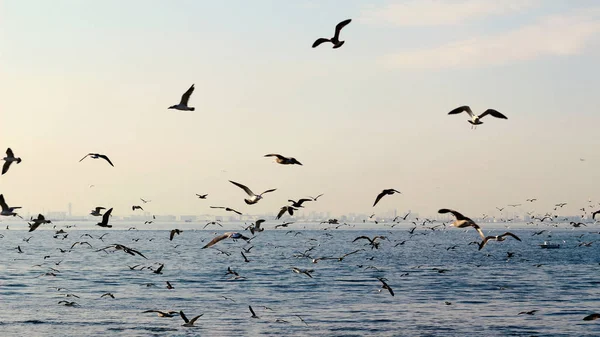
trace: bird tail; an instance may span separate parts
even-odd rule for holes
[[[190,107],[189,110],[191,111],[195,111],[195,108],[194,107]]]
[[[21,162],[22,161],[21,158],[17,158],[17,164]]]

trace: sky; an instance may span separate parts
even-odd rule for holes
[[[10,206],[23,206],[23,213],[65,210],[71,201],[74,214],[85,214],[95,206],[114,207],[114,215],[128,215],[141,198],[153,200],[144,207],[154,214],[221,214],[208,206],[228,206],[250,214],[276,212],[289,200],[325,193],[318,201],[308,204],[304,212],[375,213],[396,209],[432,215],[440,208],[454,208],[468,215],[494,214],[496,207],[538,199],[528,210],[547,212],[558,202],[567,202],[563,213],[575,213],[590,200],[600,202],[599,148],[600,66],[600,4],[592,0],[569,0],[277,1],[110,0],[100,1],[55,0],[8,0],[0,2],[0,110],[0,148],[10,147],[23,161],[0,178],[0,191]],[[473,131],[465,114],[448,116],[448,111],[467,104],[478,114],[491,107],[507,115],[508,121],[488,117]],[[342,32],[343,47],[333,50],[330,44],[311,49],[314,39],[332,36],[336,23],[351,17],[352,21]],[[227,180],[243,183],[257,193],[274,187],[278,189],[251,207],[244,203],[245,193]],[[167,110],[193,82],[196,88],[189,102],[195,111]],[[304,166],[283,166],[264,156],[271,152],[297,158]],[[114,163],[114,168],[102,161],[81,158],[89,152],[106,153]],[[386,197],[373,209],[375,195],[389,187],[403,193]],[[210,194],[206,200],[197,200],[195,193]]]

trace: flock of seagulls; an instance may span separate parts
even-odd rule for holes
[[[449,225],[458,228],[473,228],[482,240],[476,242],[480,251],[491,241],[503,242],[509,238],[522,242],[518,236],[510,232],[497,235],[486,236],[481,227],[474,221],[455,210],[443,208],[437,212],[443,214],[452,214],[455,220]],[[252,237],[234,231],[215,236],[200,249],[210,248],[227,239],[235,241],[240,240],[250,243],[256,235],[264,230],[265,219],[260,219],[245,228],[251,232]],[[448,115],[466,113],[471,117],[468,121],[473,129],[482,124],[482,118],[488,115],[500,119],[508,119],[505,115],[494,109],[488,109],[478,115],[474,114],[469,106],[462,106],[450,111]],[[315,197],[288,199],[289,205],[282,206],[275,219],[279,219],[288,214],[292,216],[299,208],[304,208],[306,203],[315,202],[324,194],[320,194]],[[343,28],[352,22],[350,18],[337,24],[332,38],[319,38],[312,44],[313,49],[324,43],[331,43],[334,49],[342,47],[346,41],[340,40],[340,35]],[[142,313],[155,313],[160,317],[171,317],[180,316],[184,327],[193,327],[203,313],[190,319],[181,311],[146,310]],[[247,196],[243,201],[248,205],[253,205],[259,202],[265,194],[276,191],[276,189],[268,189],[258,195],[245,185],[231,180],[229,182],[243,190]],[[366,250],[362,248],[337,257],[331,256],[314,257],[310,254],[314,246],[297,256],[309,258],[315,264],[323,260],[336,260],[341,262],[346,257]],[[362,242],[369,246],[371,251],[379,249],[382,242],[390,240],[385,236],[379,235],[372,237],[362,235],[355,238],[352,242]],[[90,211],[90,215],[103,217],[95,226],[111,228],[110,219],[113,207],[102,213],[106,207],[96,207]],[[167,108],[183,111],[195,111],[194,107],[189,106],[191,96],[194,91],[194,83],[182,96],[179,103]],[[113,244],[95,251],[121,251],[127,254],[148,259],[140,251],[121,244]],[[12,150],[7,148],[1,175],[6,174],[13,163],[21,163],[21,158],[15,156]],[[272,153],[263,156],[274,158],[275,162],[282,165],[304,165],[295,158]],[[1,193],[0,196],[1,216],[21,216],[15,211],[22,207],[9,207]],[[53,223],[40,214],[36,218],[32,218],[29,223],[29,232],[33,232],[42,225]],[[402,193],[396,189],[384,189],[376,197],[372,206],[373,208],[386,196]],[[107,155],[98,153],[87,153],[79,162],[87,158],[102,159],[113,167],[114,165]],[[379,291],[386,290],[392,297],[396,295],[385,277],[376,277],[381,284]],[[313,279],[314,270],[292,267],[293,272]],[[344,223],[340,224],[336,218],[322,222],[337,228],[350,225]],[[221,209],[241,215],[243,213],[229,207],[219,206],[209,206],[213,209]],[[183,231],[179,229],[172,229],[169,235],[169,241],[173,241],[177,235],[182,235]],[[240,253],[246,263],[252,262],[247,256],[253,247],[245,248]],[[165,264],[148,268],[155,274],[162,274]],[[421,227],[434,231],[442,225],[425,227],[426,224],[434,221],[426,219]],[[584,317],[585,321],[600,319],[600,314],[595,313]],[[61,301],[57,303],[67,306],[78,306],[77,302]],[[93,246],[87,241],[78,242],[71,245],[71,250],[77,245]],[[237,278],[242,277],[229,267],[227,273]],[[274,229],[286,227],[294,222],[287,222],[275,226]],[[541,223],[547,219],[553,222],[553,216],[547,215],[539,219]],[[251,306],[248,306],[252,318],[259,318]],[[406,220],[410,213],[402,217],[396,217],[393,222]],[[572,227],[587,226],[583,223],[571,222]],[[206,199],[209,194],[195,194],[200,199]],[[139,205],[132,205],[132,211],[144,209]],[[532,315],[538,310],[532,310],[518,313]],[[210,222],[205,227],[212,225],[223,227],[219,222]],[[101,297],[116,298],[112,293],[105,293]],[[447,269],[433,268],[439,273],[445,273]],[[144,205],[152,201],[140,198]],[[567,204],[562,203],[556,205],[555,210]],[[417,227],[415,221],[415,227],[410,230],[411,237]],[[599,210],[591,213],[594,220]],[[527,202],[535,202],[537,198],[529,198]],[[167,288],[172,289],[173,285],[167,281]],[[402,241],[393,246],[403,245],[406,241]],[[22,249],[19,245],[16,249],[21,253]],[[521,204],[512,204],[511,207],[517,207]],[[128,268],[135,270],[139,265]],[[505,208],[498,208],[499,212]],[[300,231],[293,234],[300,235]],[[446,248],[450,250],[456,246]],[[300,317],[303,323],[307,323]],[[451,305],[450,301],[445,304]]]

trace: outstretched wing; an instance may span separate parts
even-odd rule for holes
[[[197,319],[203,316],[203,314],[199,315],[195,317],[190,320],[190,324],[191,324],[193,325]]]
[[[87,157],[91,155],[93,155],[93,153],[89,153],[86,155],[82,158],[81,158],[79,162],[80,162],[86,158]]]
[[[114,166],[110,159],[105,155],[102,154],[97,156],[107,161],[110,165],[114,167]]]
[[[336,25],[334,39],[339,39],[339,35],[342,29],[351,22],[351,19],[348,19],[341,22]]]
[[[454,114],[458,114],[463,112],[467,112],[472,118],[473,114],[473,113],[470,107],[468,106],[462,106],[453,110],[448,113],[449,115]]]
[[[371,242],[371,239],[369,237],[365,236],[360,236],[356,238],[351,242],[354,242],[360,239],[365,239]]]
[[[9,168],[12,163],[12,161],[7,161],[3,164],[2,171],[2,175],[6,173],[7,172]]]
[[[439,212],[437,213],[443,214],[447,213],[451,213],[455,216],[457,220],[463,220],[468,219],[460,213],[454,210],[448,209],[441,209],[437,211]]]
[[[286,158],[279,154],[268,154],[263,157],[272,157],[274,156],[278,158],[278,159],[282,159]]]
[[[312,48],[314,48],[325,42],[331,42],[330,39],[324,38],[320,38],[318,39],[313,43]]]
[[[282,215],[284,215],[287,211],[287,206],[285,206],[281,208],[276,218],[276,219],[280,219]]]
[[[187,106],[189,99],[194,90],[194,84],[192,84],[192,86],[183,94],[181,98],[180,105],[184,105]]]
[[[3,211],[8,209],[9,208],[5,201],[3,194],[0,194],[0,207],[1,207]]]
[[[373,207],[380,201],[382,197],[386,195],[386,193],[387,192],[383,191],[381,193],[377,195],[376,199],[373,205]]]
[[[189,323],[189,320],[188,319],[183,312],[184,311],[180,311],[180,313],[179,313],[181,317],[184,321],[185,323]]]
[[[218,236],[214,238],[208,243],[203,247],[201,248],[204,249],[210,247],[222,240],[227,238],[228,236],[228,234],[225,234]]]
[[[505,237],[503,236],[510,236],[519,241],[521,241],[521,239],[517,236],[509,232],[507,232],[499,236]]]
[[[114,208],[111,208],[103,214],[102,223],[103,224],[105,225],[108,224],[110,215],[113,209]]]
[[[255,196],[255,194],[247,187],[246,186],[236,182],[230,180],[231,183],[241,188],[250,196]]]
[[[276,191],[276,189],[271,189],[267,190],[260,194],[262,197],[263,194],[271,192]]]
[[[501,113],[493,109],[488,109],[480,115],[479,118],[482,118],[488,114],[494,117],[502,119],[507,119],[507,117]]]

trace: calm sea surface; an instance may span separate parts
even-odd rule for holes
[[[185,231],[170,241],[168,230],[96,230],[66,229],[69,236],[54,238],[54,231],[40,230],[30,233],[20,230],[1,230],[0,279],[0,336],[254,336],[261,335],[286,336],[600,336],[600,320],[586,322],[581,319],[592,312],[600,312],[600,225],[577,229],[535,228],[510,229],[524,241],[491,242],[482,250],[470,242],[478,239],[476,231],[453,228],[437,231],[418,229],[411,238],[406,226],[389,230],[297,230],[301,225],[258,233],[251,242],[224,240],[208,250],[200,248],[224,229],[192,230],[179,225]],[[141,313],[148,309],[184,311],[188,318],[203,314],[192,328],[182,327],[182,318],[160,318],[154,313]],[[149,259],[118,251],[106,253],[97,250],[116,243],[138,250]],[[311,257],[337,257],[361,248],[366,249],[339,260],[321,260],[315,264],[309,258],[297,256],[312,246]],[[361,235],[385,235],[378,249],[371,249],[366,240],[351,241]],[[385,277],[395,293],[394,298],[385,290],[378,292],[382,284],[376,277]],[[541,249],[538,245],[545,240],[562,244],[560,249]],[[313,269],[312,278],[292,272],[293,267]],[[142,265],[157,268],[161,262],[165,265],[161,275],[148,269],[138,270]],[[249,262],[245,263],[240,251],[251,246]],[[71,307],[57,304],[61,300],[74,301],[79,305]],[[229,266],[242,277],[235,279],[226,273]],[[69,249],[76,241],[86,241],[94,247],[79,245]],[[487,231],[495,235],[503,233],[503,227]],[[247,305],[252,306],[259,318],[252,318]],[[539,310],[533,315],[517,315],[522,311]],[[99,297],[106,292],[113,293],[116,299]],[[589,247],[577,247],[582,242],[595,242]],[[533,232],[545,229],[551,230],[535,237]],[[175,287],[166,289],[166,280]],[[80,237],[87,232],[94,238]],[[98,236],[108,233],[101,242]]]

